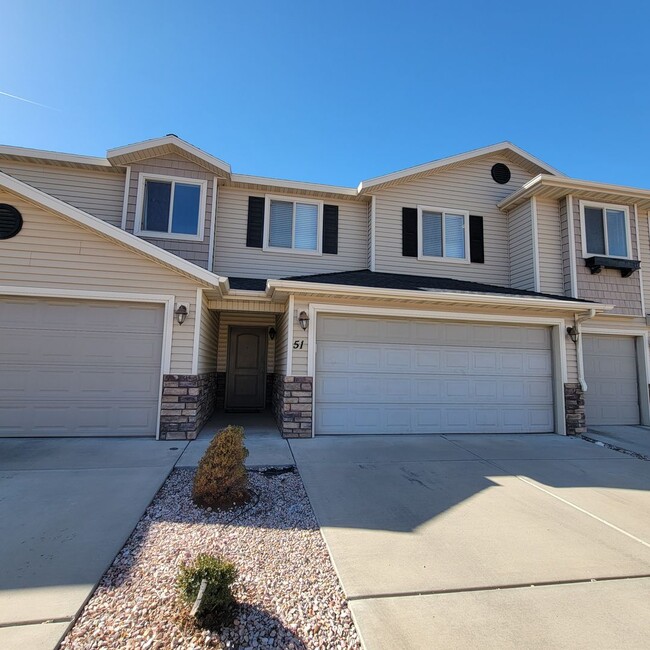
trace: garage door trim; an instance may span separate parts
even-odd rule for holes
[[[73,299],[118,302],[149,303],[163,304],[164,308],[161,367],[158,403],[158,414],[156,428],[156,439],[159,440],[160,430],[160,415],[162,404],[162,398],[163,376],[170,373],[172,342],[173,322],[175,299],[174,295],[143,294],[139,293],[92,291],[34,287],[8,286],[2,285],[0,289],[0,296],[7,296]]]
[[[567,381],[565,330],[565,320],[561,318],[552,318],[485,314],[431,311],[404,309],[346,306],[331,304],[310,303],[309,308],[308,353],[308,375],[314,378],[317,371],[316,364],[316,335],[318,314],[373,316],[399,318],[416,318],[426,320],[444,320],[491,323],[540,325],[551,327],[551,355],[553,367],[553,390],[556,433],[566,435],[564,399],[564,385]],[[316,397],[314,392],[312,399],[312,413],[316,413]],[[315,437],[315,419],[312,418],[311,436]]]
[[[637,344],[637,367],[639,387],[639,404],[641,425],[646,426],[650,426],[650,394],[648,390],[642,390],[641,387],[646,386],[650,383],[649,335],[647,330],[635,329],[609,328],[605,329],[583,325],[580,330],[584,334],[588,334],[608,336],[621,336],[634,337],[637,341],[641,338],[641,353]]]

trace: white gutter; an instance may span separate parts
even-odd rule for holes
[[[585,379],[584,372],[584,367],[582,341],[582,331],[581,329],[582,323],[595,317],[596,313],[596,309],[590,309],[588,314],[575,314],[574,317],[575,327],[577,331],[576,353],[577,355],[577,365],[578,377],[581,388],[585,393],[588,389],[588,386]]]
[[[460,302],[501,306],[551,308],[569,311],[581,311],[591,310],[602,312],[613,310],[613,305],[587,303],[570,300],[559,300],[548,298],[534,298],[523,296],[511,296],[503,294],[493,295],[452,291],[430,290],[421,291],[392,289],[388,290],[370,287],[278,280],[269,280],[267,284],[267,295],[272,296],[276,290],[294,293],[325,294],[335,293],[358,297],[368,297],[395,298],[421,300],[426,299],[444,302]]]

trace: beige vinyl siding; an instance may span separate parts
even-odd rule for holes
[[[578,288],[578,296],[582,299],[615,305],[615,309],[610,313],[637,316],[642,316],[641,300],[640,273],[636,272],[624,279],[618,269],[603,269],[599,274],[591,274],[590,270],[585,265],[582,242],[580,206],[580,197],[574,197],[573,201],[576,254],[576,265]],[[634,213],[634,205],[629,205],[629,221],[631,245],[631,255],[633,259],[638,259]]]
[[[229,326],[234,326],[267,327],[276,326],[276,314],[247,312],[248,313],[226,312],[220,312],[219,327],[217,362],[217,372],[226,372],[227,368],[228,340],[228,330]],[[271,342],[270,337],[267,341],[267,372],[273,373],[275,365],[275,347],[277,338]]]
[[[501,155],[491,155],[464,162],[450,169],[381,189],[376,192],[376,271],[448,277],[459,279],[508,286],[510,278],[507,244],[507,217],[495,205],[531,178],[531,174]],[[402,207],[418,207],[418,205],[467,211],[473,215],[484,216],[485,264],[463,264],[443,261],[425,260],[402,256]],[[496,184],[491,176],[491,167],[499,161],[508,165],[512,174],[511,180],[505,185]]]
[[[98,170],[94,171],[40,164],[0,160],[0,170],[34,187],[117,227],[121,227],[122,211],[125,182],[125,170],[113,171]]]
[[[372,246],[373,227],[372,218],[372,202],[369,202],[367,208],[368,206],[368,228],[367,251],[367,268],[372,270],[372,259],[373,255]]]
[[[303,311],[309,313],[309,302],[305,300],[295,300],[294,305],[294,314],[289,317],[293,317],[293,335],[289,347],[292,353],[292,363],[291,374],[294,376],[308,376],[308,337],[309,327],[313,326],[311,322],[307,330],[303,330],[299,324],[296,316]],[[296,341],[298,345],[295,350],[293,347]]]
[[[637,210],[637,218],[639,230],[639,243],[640,247],[639,254],[639,258],[641,261],[641,270],[643,283],[643,287],[645,307],[645,314],[649,313],[650,305],[650,231],[647,211]]]
[[[24,287],[62,289],[85,291],[173,295],[176,302],[190,303],[190,315],[181,327],[174,321],[170,372],[177,374],[190,374],[192,370],[196,292],[197,284],[137,253],[105,238],[98,234],[34,206],[8,193],[0,193],[0,201],[12,204],[21,211],[24,221],[23,229],[16,237],[2,242],[0,260],[0,294],[3,285]]]
[[[571,268],[571,254],[569,232],[568,210],[569,198],[564,196],[559,202],[560,225],[562,248],[562,268],[564,292],[566,296],[572,296],[576,297],[575,290],[572,285]]]
[[[543,199],[539,198],[536,200],[537,208],[538,246],[539,256],[540,288],[541,292],[558,295],[564,295],[563,261],[562,252],[562,240],[558,202],[553,199]]]
[[[219,325],[219,313],[208,308],[208,300],[203,298],[201,312],[201,324],[199,340],[199,348],[197,374],[213,372],[217,372],[218,345]]]
[[[202,267],[207,269],[209,257],[211,218],[213,194],[214,175],[203,168],[179,155],[171,154],[165,157],[148,159],[131,166],[131,172],[128,196],[126,230],[133,233],[136,219],[140,220],[141,216],[136,214],[138,189],[141,181],[141,175],[149,173],[164,176],[172,176],[185,178],[189,180],[207,180],[205,202],[202,208],[205,217],[204,222],[203,237],[202,241],[187,241],[170,238],[161,238],[139,235],[144,239],[162,248]]]
[[[508,244],[510,260],[510,286],[514,288],[535,291],[535,275],[532,216],[531,209],[531,202],[527,201],[511,212],[508,218]]]
[[[279,375],[284,376],[286,375],[287,354],[288,350],[289,320],[290,316],[287,311],[281,314],[278,314],[276,328],[277,332],[275,342],[275,367],[274,372]]]
[[[366,203],[331,199],[324,199],[325,203],[339,206],[338,255],[326,254],[320,255],[285,252],[265,251],[260,248],[246,247],[249,196],[265,196],[264,192],[225,187],[220,187],[218,202],[214,272],[224,276],[267,278],[279,278],[301,275],[361,269],[367,268],[368,242],[368,209]],[[292,195],[291,200],[299,199],[299,195]],[[273,195],[282,195],[279,190]]]

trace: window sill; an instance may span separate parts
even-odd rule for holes
[[[180,234],[140,230],[134,232],[134,235],[146,238],[165,239],[180,241],[185,241],[202,242],[204,238],[198,235]]]
[[[268,246],[264,246],[262,250],[264,252],[286,254],[297,255],[318,256],[322,256],[322,251],[318,250],[295,249],[293,248],[284,248]]]
[[[441,263],[464,264],[470,264],[470,260],[466,258],[439,257],[432,256],[428,256],[420,254],[417,259],[420,261],[433,262]]]
[[[592,256],[585,258],[585,264],[590,270],[592,274],[597,274],[601,272],[603,268],[615,269],[620,270],[622,277],[629,277],[640,268],[640,260],[616,258],[601,256]]]

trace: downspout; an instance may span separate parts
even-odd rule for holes
[[[580,315],[576,314],[574,316],[574,322],[577,334],[576,348],[577,358],[577,364],[578,378],[582,391],[587,392],[588,388],[584,375],[583,351],[582,344],[582,334],[581,327],[582,323],[595,317],[596,313],[596,309],[590,309],[589,313]]]

